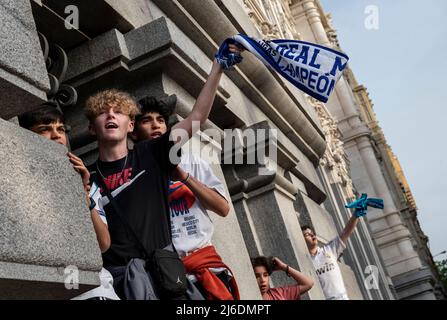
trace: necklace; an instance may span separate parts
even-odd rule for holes
[[[121,175],[122,176],[126,166],[128,157],[128,153],[127,152],[123,167],[121,171],[117,177],[116,175],[116,179],[120,179]],[[99,168],[98,161],[96,161],[96,166],[98,173],[99,173],[103,180],[110,180],[113,178],[105,178],[103,174],[102,173]]]

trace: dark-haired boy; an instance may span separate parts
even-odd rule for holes
[[[24,128],[36,133],[52,141],[68,147],[67,128],[65,124],[65,119],[61,111],[54,105],[50,103],[46,103],[37,109],[18,116],[19,125]],[[99,193],[98,187],[94,185],[90,188],[89,181],[90,175],[82,160],[69,151],[67,155],[75,170],[81,175],[86,195],[86,200],[90,210],[93,225],[101,252],[107,251],[110,246],[111,241],[104,212],[98,205]],[[101,269],[100,276],[101,286],[73,299],[88,299],[92,298],[105,299],[118,299],[113,290],[113,279],[106,269]]]
[[[252,266],[257,280],[260,291],[264,300],[299,300],[301,295],[305,293],[312,288],[314,283],[311,277],[307,276],[286,264],[276,257],[268,257],[260,256],[251,259]],[[281,271],[285,272],[287,276],[291,277],[296,281],[295,285],[271,288],[270,285],[270,276],[275,271]]]
[[[172,241],[186,268],[189,277],[207,299],[217,299],[222,300],[239,299],[237,284],[231,270],[226,266],[217,252],[211,241],[214,231],[214,226],[207,209],[222,217],[227,217],[229,209],[224,186],[221,181],[217,178],[208,163],[196,155],[183,152],[181,162],[174,172],[178,180],[171,179],[169,186],[169,194],[168,198],[170,211],[170,218],[172,234]],[[132,139],[137,142],[156,139],[166,133],[169,129],[169,117],[173,112],[164,102],[153,97],[147,97],[139,101],[141,113],[136,119],[134,131],[131,135]]]

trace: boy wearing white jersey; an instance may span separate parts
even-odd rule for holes
[[[303,226],[301,229],[312,258],[313,264],[315,269],[324,293],[327,300],[349,300],[346,289],[338,263],[338,259],[346,247],[347,240],[354,230],[358,222],[359,218],[353,215],[349,220],[341,234],[339,235],[327,244],[321,247],[318,246],[318,242],[314,230],[309,226]]]

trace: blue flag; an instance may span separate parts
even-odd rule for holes
[[[269,41],[251,38],[245,35],[239,34],[225,40],[216,56],[217,60],[225,70],[234,64],[240,62],[235,56],[226,54],[229,43],[235,43],[239,44],[252,53],[266,65],[271,67],[282,76],[299,89],[313,97],[325,103],[334,89],[336,83],[339,79],[349,60],[348,56],[333,49],[303,41],[278,39]]]

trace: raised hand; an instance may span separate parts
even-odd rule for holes
[[[234,39],[229,38],[224,41],[221,45],[218,51],[215,56],[216,60],[222,68],[222,69],[227,70],[231,69],[235,65],[241,62],[243,58],[241,54],[245,49],[239,45]]]
[[[70,152],[68,152],[67,155],[73,167],[81,176],[84,187],[85,190],[89,184],[90,176],[90,174],[88,170],[81,159]]]
[[[384,203],[382,199],[374,198],[367,198],[367,194],[362,194],[360,198],[357,200],[351,203],[345,205],[346,208],[353,208],[355,209],[354,214],[356,217],[360,217],[366,215],[368,205],[370,207],[382,209],[384,208]]]
[[[272,260],[273,267],[273,271],[286,271],[287,267],[287,265],[278,258],[277,257],[273,257]]]

